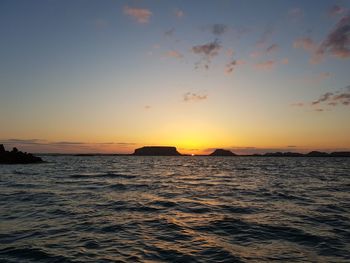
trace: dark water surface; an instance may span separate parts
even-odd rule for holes
[[[350,262],[350,158],[261,158],[239,157],[228,158],[202,157],[85,157],[62,156],[60,157],[43,157],[49,163],[30,165],[0,165],[0,262],[277,262]]]

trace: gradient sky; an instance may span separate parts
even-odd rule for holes
[[[257,1],[222,1],[185,0],[181,1],[61,0],[1,0],[0,8],[0,143],[33,152],[107,152],[128,153],[142,145],[174,145],[183,153],[203,153],[219,147],[233,150],[239,153],[248,153],[280,150],[304,152],[313,149],[332,151],[350,150],[350,1],[285,1],[281,0]]]

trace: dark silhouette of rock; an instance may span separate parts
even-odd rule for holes
[[[334,157],[350,157],[350,152],[333,152],[329,154],[329,156]]]
[[[327,157],[330,155],[328,154],[329,153],[316,151],[312,151],[306,154],[305,155],[305,156],[310,157]]]
[[[144,147],[136,149],[135,150],[133,155],[148,156],[180,156],[181,154],[177,151],[176,147],[162,146],[144,146]]]
[[[276,152],[272,153],[266,153],[262,156],[275,157],[300,157],[304,156],[303,154],[295,152]]]
[[[236,154],[228,150],[221,149],[217,149],[212,153],[211,152],[210,156],[236,156]]]
[[[10,152],[11,151],[6,151],[3,145],[1,143],[0,148],[0,163],[3,164],[19,164],[36,163],[43,162],[43,160],[39,157],[37,157],[29,153],[18,151],[18,149],[16,148],[12,148],[14,149]]]

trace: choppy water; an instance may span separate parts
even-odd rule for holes
[[[260,158],[238,157],[231,158],[195,157],[44,157],[49,163],[30,165],[0,165],[0,262],[242,262],[350,262],[350,158]]]

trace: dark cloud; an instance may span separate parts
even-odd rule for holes
[[[321,45],[317,51],[320,54],[324,54],[324,53],[328,52],[335,56],[339,58],[349,58],[350,56],[350,15],[347,15],[340,19],[333,30],[331,31],[325,40]]]
[[[350,15],[346,15],[340,19],[333,29],[320,44],[318,44],[308,37],[302,38],[297,39],[294,43],[294,48],[302,48],[312,53],[312,56],[310,62],[314,64],[320,63],[325,56],[325,55],[329,54],[342,59],[350,58]]]
[[[188,92],[184,94],[183,99],[185,102],[189,102],[193,101],[195,102],[205,100],[208,98],[208,95],[201,95],[196,93]]]
[[[214,24],[209,27],[212,34],[217,35],[215,36],[220,36],[227,32],[229,28],[227,25],[223,24]]]
[[[225,69],[225,73],[230,74],[233,72],[234,68],[237,64],[237,62],[234,58],[232,61],[227,64],[226,63]]]
[[[229,63],[226,64],[225,69],[225,73],[228,74],[232,74],[235,68],[236,67],[240,65],[246,64],[245,63],[245,61],[241,60],[237,60],[233,58],[232,59]]]
[[[331,99],[334,94],[335,93],[329,92],[326,93],[320,96],[321,97],[317,100],[312,102],[312,105],[316,105],[321,103],[322,102],[329,101],[327,100]]]
[[[198,65],[203,64],[204,68],[208,69],[210,64],[213,57],[217,56],[222,47],[217,39],[212,42],[210,42],[206,44],[193,46],[191,50],[192,50],[192,52],[202,57],[200,62],[196,64],[196,67],[198,67]]]
[[[308,105],[321,107],[314,110],[317,111],[324,111],[327,109],[322,108],[322,106],[328,105],[329,106],[336,107],[334,106],[342,105],[346,106],[350,105],[350,86],[348,86],[344,88],[334,92],[327,92],[323,94],[316,100],[312,101],[312,102]],[[290,105],[293,106],[298,106],[300,107],[307,106],[308,104],[300,102],[298,103],[294,103]]]
[[[277,51],[279,48],[280,47],[276,44],[274,44],[270,45],[266,50],[266,53],[269,53]]]
[[[221,46],[217,40],[214,41],[206,44],[201,45],[197,45],[192,47],[192,51],[196,54],[203,55],[207,57],[212,57],[216,56],[221,48]]]

